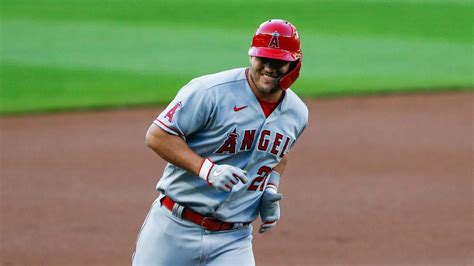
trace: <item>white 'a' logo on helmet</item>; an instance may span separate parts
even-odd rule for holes
[[[272,33],[272,36],[270,41],[268,47],[276,48],[280,48],[279,45],[279,33],[276,31]]]

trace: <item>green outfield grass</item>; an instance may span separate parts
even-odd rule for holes
[[[409,0],[387,1],[263,1],[143,1],[137,0],[109,1],[73,0],[63,1],[1,0],[0,113],[9,113],[159,104],[167,103],[180,87],[193,77],[226,69],[248,65],[247,52],[251,37],[258,24],[268,18],[282,17],[291,21],[299,28],[302,38],[304,59],[301,77],[293,88],[303,97],[432,90],[471,89],[473,85],[473,1],[419,1]]]

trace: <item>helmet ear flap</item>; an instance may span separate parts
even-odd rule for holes
[[[280,78],[279,85],[280,89],[285,90],[289,88],[297,79],[299,76],[300,68],[301,70],[302,61],[300,58],[298,61],[292,62],[291,66],[290,67],[291,70],[284,76]]]

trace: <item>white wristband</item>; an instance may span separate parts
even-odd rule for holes
[[[200,169],[199,172],[199,177],[207,181],[208,181],[208,177],[212,168],[214,165],[214,163],[210,160],[207,157],[202,164]]]
[[[269,192],[274,194],[278,193],[277,189],[276,187],[271,185],[267,185],[266,189],[265,190]]]
[[[265,191],[266,190],[270,191],[268,192],[277,193],[278,191],[278,189],[280,181],[280,175],[278,172],[274,171],[272,171],[269,176]]]

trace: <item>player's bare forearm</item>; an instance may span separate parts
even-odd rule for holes
[[[183,139],[178,136],[169,134],[153,123],[146,133],[146,144],[162,158],[167,161],[196,175],[199,175],[199,170],[204,159],[192,151]]]
[[[272,170],[277,172],[281,175],[279,176],[282,176],[287,164],[288,160],[288,156],[286,155],[277,165],[277,166]]]

